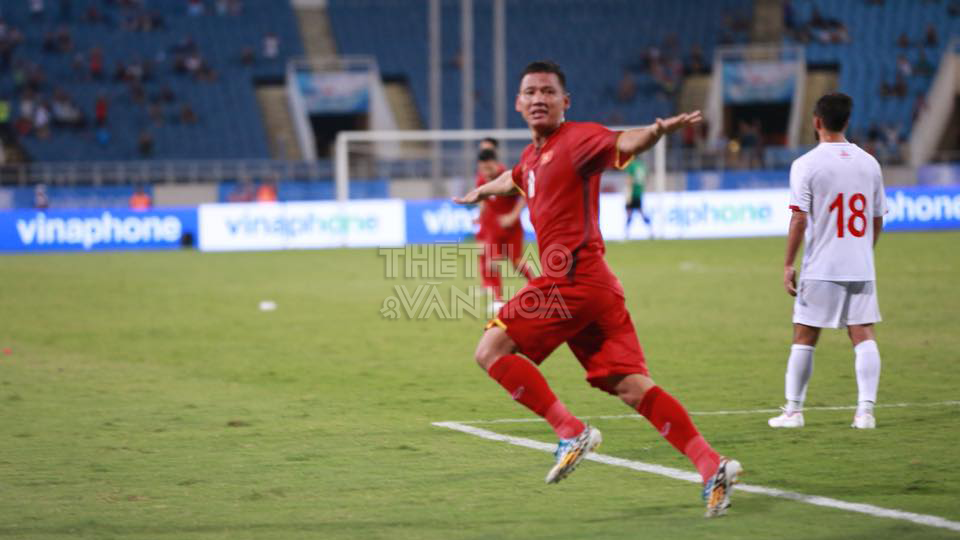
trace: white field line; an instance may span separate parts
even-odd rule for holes
[[[747,484],[737,484],[736,490],[791,500],[808,504],[860,513],[873,516],[912,522],[918,524],[960,532],[960,522],[951,521],[937,516],[927,515],[880,507],[868,504],[854,503],[826,497],[809,495],[772,488]],[[700,484],[701,480],[699,474],[668,467],[615,457],[603,454],[591,453],[585,459],[606,464]],[[456,422],[433,422],[432,425],[458,431],[486,439],[547,452],[553,452],[556,445],[525,438],[506,435]]]
[[[756,414],[777,413],[782,412],[780,408],[770,409],[756,409],[689,412],[693,416],[749,415]],[[911,403],[877,404],[874,408],[907,408],[960,406],[960,401],[943,401],[928,403]],[[484,420],[475,420],[455,421],[460,424],[486,424],[543,422],[543,419],[535,417],[511,418]],[[611,415],[579,416],[582,420],[592,420],[601,419],[605,420],[618,419],[638,419],[643,418],[634,412],[633,414]],[[806,407],[803,411],[825,411],[854,410],[858,407],[854,406],[824,406]]]

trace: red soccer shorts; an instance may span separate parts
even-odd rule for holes
[[[607,288],[575,283],[567,279],[559,279],[542,276],[531,281],[504,305],[487,327],[501,326],[516,344],[520,352],[539,365],[560,345],[565,341],[586,371],[586,379],[591,385],[600,387],[601,380],[612,375],[649,374],[641,347],[622,296]]]
[[[490,227],[490,231],[484,231],[479,239],[483,242],[484,257],[491,261],[498,260],[509,260],[513,262],[519,261],[523,254],[523,248],[524,232],[522,227],[513,227],[506,229]]]

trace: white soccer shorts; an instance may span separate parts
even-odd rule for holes
[[[860,281],[848,282],[813,280],[800,280],[794,307],[793,322],[819,328],[840,328],[850,325],[869,324],[881,321],[875,281]]]

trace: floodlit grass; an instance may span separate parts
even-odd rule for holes
[[[482,320],[385,320],[378,312],[396,285],[417,286],[425,281],[384,279],[384,261],[374,250],[222,254],[183,252],[0,257],[0,350],[0,403],[4,412],[0,428],[0,538],[321,538],[325,539],[582,538],[957,538],[950,531],[750,494],[738,494],[728,518],[707,521],[694,484],[590,462],[558,486],[543,485],[550,455],[431,426],[432,421],[528,417],[471,360]],[[789,346],[791,301],[780,286],[783,238],[611,244],[608,259],[626,286],[628,303],[655,379],[694,411],[769,408],[782,404],[783,373]],[[955,465],[960,434],[960,406],[878,409],[878,430],[869,433],[849,429],[852,411],[809,411],[805,430],[775,432],[766,427],[766,414],[693,417],[718,450],[742,460],[754,484],[960,520],[960,472]],[[883,363],[880,402],[930,403],[958,399],[960,234],[886,234],[878,250],[880,303],[885,320],[877,329]],[[842,331],[830,331],[821,339],[807,405],[853,405],[856,395],[852,352]],[[692,469],[643,419],[598,420],[606,454],[685,469]],[[557,393],[579,415],[610,415],[630,412],[616,400],[585,385],[581,369],[564,347],[542,367]],[[500,432],[551,442],[546,423],[483,425]],[[279,305],[275,312],[260,312],[257,305],[268,298]],[[473,284],[461,278],[441,281],[440,288]]]

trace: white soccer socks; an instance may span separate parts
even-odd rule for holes
[[[806,345],[795,344],[792,345],[785,376],[785,396],[787,401],[782,414],[768,420],[768,426],[775,428],[799,428],[804,426],[804,420],[802,411],[808,385],[813,369],[813,359],[814,347]]]
[[[813,372],[813,366],[814,346],[795,344],[792,345],[785,376],[785,395],[787,402],[786,412],[791,413],[801,411],[806,395],[808,384]]]
[[[858,387],[858,408],[855,416],[872,415],[874,403],[876,402],[881,366],[881,361],[877,344],[874,340],[866,340],[854,347],[855,355],[855,369]]]

